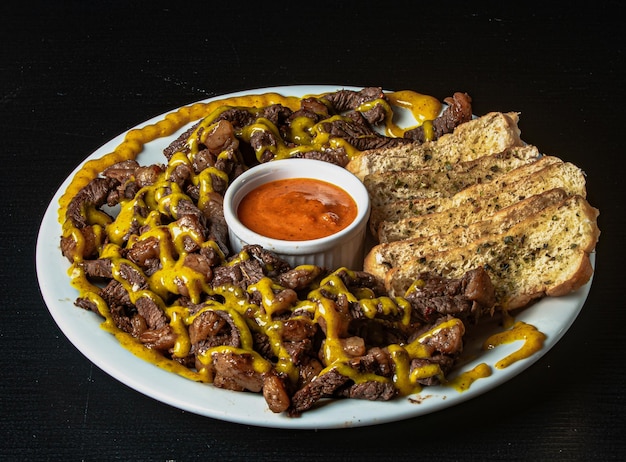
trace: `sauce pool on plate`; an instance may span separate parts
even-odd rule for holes
[[[310,178],[287,178],[268,182],[257,187],[244,196],[237,209],[238,218],[249,229],[261,235],[271,238],[290,241],[302,241],[322,238],[337,233],[351,224],[357,216],[357,205],[353,198],[343,189],[329,182]]]

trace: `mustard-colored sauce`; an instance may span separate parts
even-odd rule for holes
[[[546,338],[545,334],[541,332],[534,326],[517,320],[507,312],[503,312],[503,322],[504,330],[491,335],[483,342],[482,349],[489,350],[497,348],[497,346],[514,342],[520,340],[524,342],[520,348],[514,352],[497,361],[493,366],[498,369],[503,369],[518,361],[529,357],[543,348],[543,343]],[[472,369],[461,373],[456,377],[450,380],[445,380],[445,385],[454,388],[459,392],[463,392],[469,389],[473,383],[477,380],[491,376],[492,372],[491,367],[485,363],[481,363]]]
[[[494,366],[499,369],[505,368],[517,361],[527,358],[541,349],[547,336],[540,331],[534,326],[517,320],[510,329],[495,334],[489,337],[483,344],[483,349],[493,349],[500,345],[522,340],[523,344],[521,348],[497,362]]]
[[[492,372],[490,367],[485,363],[480,363],[469,371],[465,371],[454,378],[446,382],[446,385],[455,388],[459,392],[467,391],[475,381],[484,378],[491,376]]]
[[[291,241],[302,241],[322,238],[337,233],[351,224],[357,216],[357,206],[354,200],[345,190],[333,184],[319,180],[307,178],[292,178],[268,182],[259,186],[248,193],[239,204],[237,214],[241,222],[252,231],[270,238]]]
[[[432,124],[428,122],[433,120],[438,116],[441,109],[441,105],[438,100],[430,96],[410,91],[398,91],[388,95],[388,99],[392,105],[409,110],[417,122],[417,126],[423,125],[425,129],[426,139],[428,140],[433,138],[432,131]],[[400,127],[394,123],[387,123],[387,134],[391,136],[401,137],[407,129],[413,128],[411,127]]]

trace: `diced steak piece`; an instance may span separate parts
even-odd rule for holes
[[[263,375],[255,369],[253,356],[249,354],[238,354],[228,350],[223,352],[216,352],[211,355],[213,359],[212,363],[214,370],[214,380],[213,384],[218,387],[238,391],[243,391],[260,392],[263,387]]]
[[[385,98],[382,88],[378,87],[368,87],[358,91],[346,90],[340,90],[324,96],[324,99],[331,103],[336,112],[340,113],[343,112],[356,110],[366,103]],[[363,112],[364,117],[372,124],[378,124],[384,120],[385,114],[378,105],[364,111]]]
[[[397,390],[393,382],[389,381],[380,381],[372,380],[353,384],[352,386],[351,386],[341,391],[340,396],[343,397],[353,399],[361,399],[373,401],[387,401],[397,396]]]
[[[197,353],[216,346],[224,346],[241,347],[241,338],[240,333],[236,324],[228,313],[223,310],[216,309],[204,311],[197,316],[189,327],[190,340],[192,344],[192,351]]]
[[[291,405],[288,412],[290,416],[297,416],[312,407],[321,399],[327,397],[331,397],[336,394],[337,390],[351,380],[348,377],[343,375],[334,368],[322,375],[318,375],[315,379],[308,383],[302,388],[295,392],[291,399]]]
[[[469,271],[460,278],[456,279],[449,279],[426,273],[419,275],[420,284],[415,284],[413,290],[405,296],[412,306],[414,315],[420,320],[427,323],[431,323],[443,316],[452,315],[475,322],[481,316],[491,311],[495,304],[495,289],[488,274],[484,268],[480,267]]]
[[[168,320],[163,311],[150,297],[143,296],[136,300],[135,304],[138,314],[142,316],[145,319],[147,327],[154,330],[159,329],[168,324]]]
[[[99,208],[106,203],[109,192],[120,183],[114,178],[101,178],[99,177],[92,180],[76,194],[68,206],[67,211],[67,218],[72,222],[75,227],[80,228],[88,226],[86,212],[87,207]]]

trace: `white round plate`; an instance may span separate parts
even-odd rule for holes
[[[70,265],[61,253],[59,243],[61,228],[57,219],[58,201],[82,163],[63,183],[52,199],[43,218],[37,241],[36,254],[37,274],[42,295],[54,320],[73,345],[99,368],[136,391],[182,410],[221,420],[257,426],[297,429],[326,429],[373,425],[415,417],[450,407],[482,394],[511,379],[534,363],[554,346],[574,322],[586,299],[591,285],[591,281],[576,292],[564,297],[544,299],[519,313],[516,319],[533,325],[547,336],[543,349],[537,353],[504,369],[495,369],[495,363],[520,347],[521,343],[517,342],[486,351],[481,351],[481,341],[502,328],[494,325],[492,332],[486,331],[485,336],[468,342],[464,349],[464,357],[471,358],[458,368],[458,372],[469,370],[482,362],[492,367],[492,376],[475,381],[467,391],[458,392],[452,387],[441,386],[425,387],[419,395],[399,398],[386,402],[373,402],[361,400],[333,400],[296,418],[270,412],[261,394],[228,391],[206,384],[194,382],[160,368],[134,355],[119,344],[114,336],[100,328],[101,317],[73,305],[78,293],[71,286],[66,271]],[[234,96],[275,92],[288,96],[300,96],[356,88],[312,85],[263,88],[208,99],[203,102]],[[188,126],[171,135],[146,144],[138,159],[141,164],[166,163],[162,150]],[[98,149],[84,161],[99,158],[115,149],[125,139],[122,133]],[[164,114],[140,124],[136,128],[157,122],[163,118]]]

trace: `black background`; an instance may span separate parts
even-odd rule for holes
[[[0,381],[0,458],[4,460],[316,460],[621,460],[626,454],[625,434],[624,299],[618,292],[623,285],[624,195],[625,42],[622,37],[625,8],[618,2],[593,2],[574,7],[523,2],[481,2],[480,6],[442,2],[258,2],[253,4],[234,2],[24,2],[6,1],[0,5],[0,114],[2,169],[2,209],[0,335],[1,356]],[[92,365],[61,333],[43,303],[37,283],[34,261],[36,236],[43,213],[58,186],[83,158],[118,134],[151,117],[201,99],[233,91],[290,84],[376,85],[389,89],[413,89],[442,99],[457,90],[472,95],[474,112],[520,111],[523,140],[579,166],[588,174],[588,199],[599,210],[601,234],[594,282],[587,303],[571,329],[555,347],[526,372],[489,393],[447,410],[410,420],[371,427],[322,431],[276,430],[212,420],[175,409],[133,391]]]

